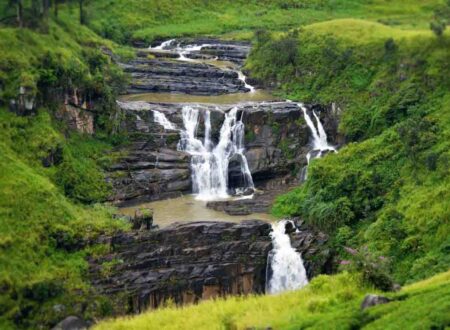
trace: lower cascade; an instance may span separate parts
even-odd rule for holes
[[[252,194],[254,190],[254,184],[244,151],[244,143],[245,127],[240,117],[238,120],[238,106],[225,113],[218,143],[215,145],[211,137],[211,112],[197,105],[185,105],[182,110],[182,116],[184,129],[179,129],[181,138],[178,144],[178,150],[187,152],[191,155],[192,189],[199,200],[213,200],[230,197],[230,189],[228,180],[230,160],[239,163],[241,180],[238,187],[233,187],[232,195]],[[154,121],[167,129],[176,129],[176,125],[172,123],[161,113],[154,110]],[[197,130],[202,119],[204,124],[204,135],[203,139],[197,136]]]
[[[299,289],[308,284],[306,272],[301,255],[291,246],[290,238],[286,230],[288,227],[295,228],[293,222],[288,220],[283,220],[271,225],[273,230],[270,235],[271,235],[273,247],[268,256],[266,279],[266,293],[271,294],[281,293],[281,292]]]

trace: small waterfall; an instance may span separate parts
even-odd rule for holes
[[[193,187],[193,192],[197,194],[197,198],[203,200],[211,200],[229,197],[228,190],[228,171],[230,159],[235,157],[239,159],[241,167],[241,172],[244,179],[244,186],[239,188],[243,192],[249,189],[254,189],[253,181],[244,152],[244,125],[241,120],[237,120],[237,107],[233,108],[225,114],[224,120],[220,132],[220,137],[216,146],[214,146],[211,137],[211,123],[209,110],[203,110],[202,115],[205,127],[205,135],[203,141],[197,137],[197,130],[200,120],[200,106],[195,106],[185,105],[182,110],[184,130],[181,131],[181,139],[178,145],[179,150],[185,151],[191,154],[191,163]]]
[[[238,74],[238,79],[242,81],[244,84],[244,86],[250,90],[250,94],[251,93],[255,92],[255,87],[254,87],[250,85],[246,82],[246,77],[243,73],[243,72],[239,70],[235,72],[239,73]]]
[[[273,230],[270,235],[272,239],[273,248],[269,254],[267,263],[266,282],[266,293],[271,294],[280,293],[286,291],[299,289],[308,284],[308,281],[305,268],[300,254],[293,248],[292,248],[289,235],[285,233],[287,223],[292,222],[287,220],[283,220],[271,225]]]
[[[188,57],[189,54],[195,51],[200,51],[202,48],[207,47],[214,46],[214,44],[204,44],[198,45],[194,44],[181,46],[179,42],[174,48],[173,45],[176,40],[172,39],[164,42],[160,45],[156,47],[149,47],[150,50],[163,50],[170,49],[178,53],[180,57],[177,59],[181,61],[192,62],[197,62],[202,63],[202,61],[194,59]],[[238,75],[238,79],[242,81],[247,89],[252,93],[255,91],[255,87],[252,86],[246,82],[246,77],[241,70],[234,70]]]
[[[317,129],[313,122],[313,121],[308,113],[306,108],[301,103],[297,105],[303,110],[304,118],[312,134],[313,138],[313,150],[309,152],[307,156],[308,164],[311,158],[321,158],[323,151],[331,151],[336,152],[335,147],[327,143],[327,136],[322,124],[320,120],[315,111],[312,111],[314,117],[317,125]]]
[[[164,127],[164,129],[169,130],[177,130],[176,125],[169,121],[165,115],[159,111],[153,110],[154,117],[154,121]]]
[[[313,140],[313,149],[307,153],[306,157],[307,159],[307,164],[309,164],[311,159],[320,158],[324,152],[331,151],[337,153],[336,148],[327,142],[327,136],[323,126],[320,119],[313,110],[312,113],[316,122],[317,129],[307,110],[301,102],[297,105],[303,110],[304,118],[312,134]],[[307,165],[302,171],[301,177],[304,182],[307,178]]]
[[[153,47],[150,46],[149,49],[152,50],[164,50],[168,48],[171,44],[175,42],[175,39],[171,39],[166,41],[165,41],[160,44],[159,46]]]

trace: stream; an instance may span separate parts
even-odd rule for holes
[[[117,104],[133,119],[132,126],[141,135],[150,137],[135,142],[133,154],[121,164],[117,165],[116,169],[136,168],[131,178],[121,179],[118,183],[136,182],[135,194],[165,196],[156,201],[140,203],[120,208],[123,214],[133,216],[137,210],[143,208],[152,209],[154,224],[163,228],[175,223],[181,224],[200,221],[238,222],[256,219],[271,223],[272,249],[267,258],[267,275],[265,292],[273,294],[300,288],[309,282],[301,255],[291,244],[288,227],[296,227],[294,222],[285,220],[278,222],[269,214],[270,206],[276,196],[306,180],[308,165],[311,159],[320,158],[328,152],[337,152],[335,147],[328,143],[326,133],[319,114],[300,103],[279,100],[268,91],[256,88],[249,83],[241,68],[250,50],[247,44],[227,42],[188,43],[176,40],[169,40],[141,52],[138,59],[123,65],[125,70],[131,73],[132,81],[127,94],[121,97]],[[298,163],[304,165],[299,175],[293,176],[288,170]],[[121,195],[134,197],[125,187]],[[176,194],[187,191],[191,194]]]

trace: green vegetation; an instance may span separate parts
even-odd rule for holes
[[[259,41],[247,65],[254,75],[263,81],[276,80],[289,99],[325,103],[336,102],[342,109],[340,131],[350,142],[336,154],[313,162],[309,169],[308,181],[301,187],[278,199],[273,211],[277,216],[300,215],[310,224],[334,234],[336,248],[342,251],[343,244],[355,247],[366,245],[374,252],[392,259],[392,271],[398,281],[403,282],[423,278],[447,269],[450,261],[448,257],[450,227],[448,223],[450,204],[449,186],[450,84],[449,79],[450,39],[445,35],[438,39],[428,30],[404,30],[366,21],[345,19],[314,24],[277,37],[259,35]],[[294,44],[295,50],[290,49],[284,57],[276,56],[283,49]]]
[[[341,259],[352,259],[348,267],[353,272],[317,277],[306,289],[277,296],[237,297],[181,308],[173,307],[131,319],[125,319],[99,324],[98,329],[180,328],[323,328],[332,324],[337,328],[441,328],[450,324],[448,317],[450,288],[448,272],[388,295],[395,301],[363,312],[358,307],[365,293],[375,291],[371,285],[386,290],[392,286],[392,278],[399,283],[413,282],[446,270],[450,263],[450,165],[450,47],[448,5],[441,0],[370,0],[235,0],[217,1],[195,0],[127,0],[85,1],[81,12],[78,1],[60,1],[57,14],[50,14],[47,1],[0,1],[0,9],[6,8],[0,20],[0,329],[51,327],[70,313],[91,319],[107,315],[111,310],[104,298],[95,296],[87,281],[87,256],[105,253],[107,246],[94,244],[99,235],[127,228],[125,222],[113,218],[112,210],[100,205],[110,191],[101,170],[111,161],[113,143],[120,140],[114,135],[120,116],[115,107],[116,96],[128,80],[112,58],[133,56],[130,50],[114,43],[148,42],[171,37],[220,34],[226,38],[255,40],[255,46],[246,67],[253,77],[279,87],[277,93],[302,102],[337,103],[342,112],[340,131],[348,142],[339,152],[312,162],[306,184],[279,198],[273,210],[277,216],[300,215],[308,224],[330,233],[330,246]],[[54,119],[54,115],[65,99],[75,94],[93,105],[97,134],[91,137],[75,134]],[[12,100],[18,100],[21,88],[40,110],[21,117],[6,110]],[[113,260],[104,264],[103,273],[107,277],[112,266],[122,260]],[[287,140],[279,146],[288,157],[293,156]],[[15,11],[20,3],[26,8],[23,13]]]
[[[283,30],[330,19],[348,17],[363,18],[403,27],[419,27],[428,28],[434,6],[441,1],[435,0],[420,1],[412,0],[406,6],[402,0],[393,1],[379,0],[368,1],[358,0],[256,0],[245,1],[241,0],[210,1],[200,0],[130,0],[126,1],[116,0],[92,1],[87,5],[88,19],[88,25],[101,35],[121,43],[128,43],[133,40],[143,40],[148,42],[158,39],[206,34],[213,35],[228,33],[230,38],[250,38],[252,34],[248,33],[256,29]],[[74,10],[74,16],[79,13]]]
[[[360,329],[426,329],[439,328],[450,323],[448,312],[450,308],[450,273],[448,272],[404,288],[401,291],[387,295],[394,301],[384,305],[380,305],[361,311],[360,305],[366,293],[377,293],[371,288],[360,285],[359,279],[347,273],[331,276],[319,276],[313,279],[309,285],[303,289],[293,292],[272,296],[234,297],[199,303],[199,305],[178,308],[170,307],[155,311],[131,318],[124,318],[100,323],[95,329],[99,330],[140,329],[264,329],[268,328],[279,329]]]
[[[117,93],[126,81],[123,74],[103,52],[108,49],[121,56],[129,56],[129,51],[103,39],[87,28],[79,25],[77,20],[72,20],[68,11],[62,10],[56,18],[48,18],[45,29],[14,28],[9,26],[0,28],[0,201],[0,329],[51,327],[68,314],[83,315],[88,318],[102,316],[106,312],[104,299],[95,295],[87,281],[87,256],[102,252],[103,247],[95,244],[97,236],[128,228],[124,220],[113,219],[113,210],[96,203],[104,200],[110,190],[104,180],[103,167],[108,164],[114,139],[107,135],[113,130],[114,104]],[[94,109],[98,135],[94,137],[80,135],[70,131],[53,117],[67,95],[75,91],[84,98],[96,101]],[[18,116],[6,110],[10,100],[18,100],[20,87],[24,87],[26,93],[40,109],[25,116]],[[32,27],[36,25],[29,20],[29,12],[25,11],[24,25]]]
[[[36,328],[40,325],[49,326],[54,325],[66,312],[91,316],[102,314],[98,308],[100,300],[93,298],[86,280],[87,263],[85,257],[98,249],[92,243],[100,234],[113,232],[127,226],[122,220],[114,220],[110,210],[100,205],[86,206],[74,202],[65,197],[63,188],[55,185],[55,178],[59,177],[61,170],[66,171],[66,164],[72,164],[78,174],[85,172],[80,177],[87,180],[75,184],[75,190],[90,193],[97,188],[96,183],[85,178],[91,174],[100,175],[93,160],[87,157],[85,148],[93,143],[96,149],[100,143],[86,137],[84,143],[76,136],[67,140],[55,129],[48,112],[40,111],[35,117],[19,117],[2,109],[0,113],[0,147],[2,151],[0,158],[0,230],[1,234],[0,241],[0,328]],[[44,168],[41,163],[41,159],[60,145],[64,150],[62,164]],[[53,306],[63,303],[65,310],[61,314],[54,310]],[[77,155],[76,160],[66,157],[66,152],[72,152]],[[90,300],[94,302],[84,311],[85,302]]]

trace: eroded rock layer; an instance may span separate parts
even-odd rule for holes
[[[123,155],[110,169],[109,179],[114,189],[113,201],[123,204],[162,199],[191,191],[190,155],[176,150],[179,139],[179,129],[183,129],[182,110],[187,104],[163,104],[138,101],[118,103],[125,114],[121,129],[129,134],[132,142],[121,150]],[[269,191],[277,192],[299,182],[303,168],[306,164],[306,155],[310,149],[310,133],[304,119],[302,110],[293,102],[264,102],[239,105],[238,115],[245,125],[245,153],[256,187],[265,192]],[[214,142],[218,141],[225,113],[236,105],[226,105],[216,106],[204,104],[205,105],[190,105],[211,113],[211,129]],[[337,113],[329,107],[307,106],[319,115],[329,135],[330,143],[339,144],[337,132]],[[243,201],[247,214],[267,210],[275,194],[266,193],[264,201]],[[154,120],[155,110],[161,113],[176,126],[176,130],[166,130]],[[235,164],[232,159],[229,168],[229,186],[233,188],[233,183],[240,180],[239,162]],[[205,125],[200,121],[197,134],[202,137]],[[220,208],[216,203],[214,208]]]
[[[149,231],[137,231],[118,235],[110,239],[111,253],[107,256],[91,261],[90,272],[93,284],[101,293],[110,296],[115,313],[138,313],[150,308],[157,308],[170,299],[178,304],[194,303],[200,300],[233,294],[237,295],[264,292],[266,278],[267,256],[272,247],[269,224],[258,220],[251,220],[238,223],[214,222],[195,222],[183,224],[177,223],[161,230]],[[324,247],[326,235],[306,230],[291,234],[292,245],[302,254],[310,277],[326,271],[326,263],[329,257],[328,251]]]

